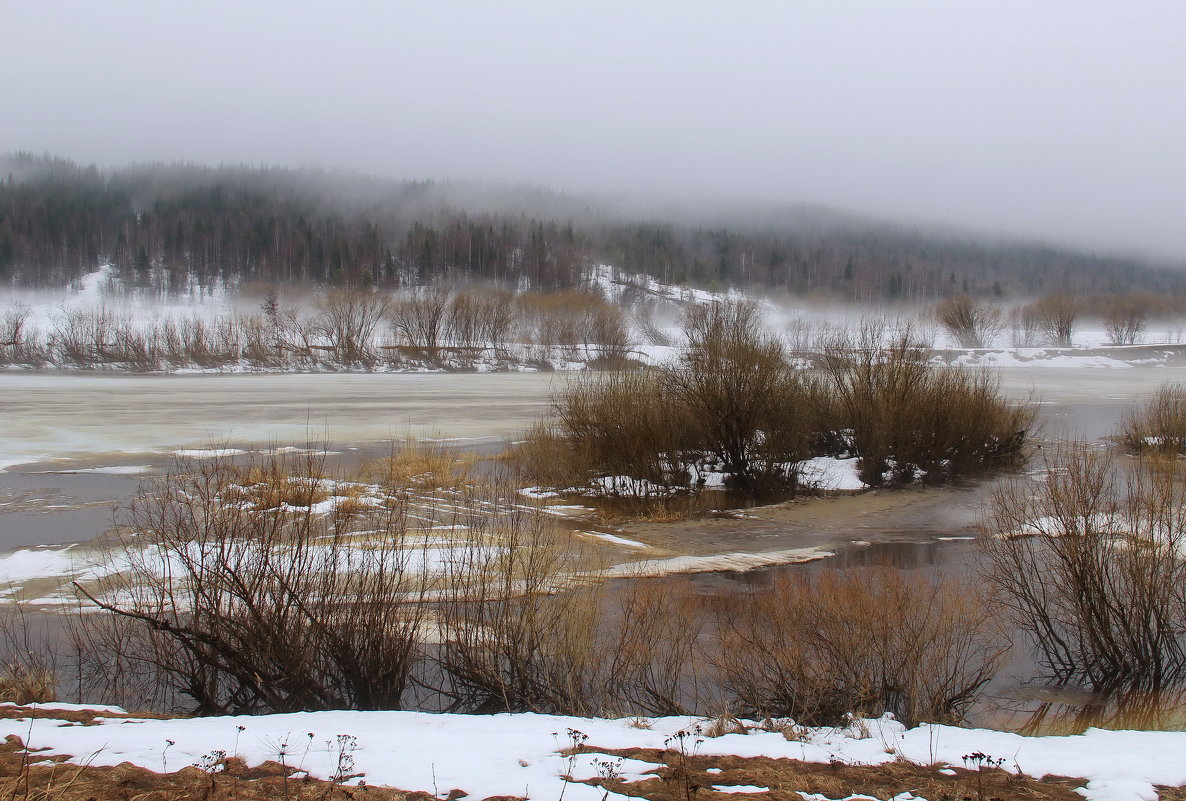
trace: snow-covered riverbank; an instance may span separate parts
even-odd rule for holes
[[[72,762],[103,766],[128,762],[155,771],[173,771],[205,761],[215,751],[243,757],[249,765],[273,760],[326,780],[335,777],[346,755],[359,776],[349,781],[431,793],[443,797],[455,788],[476,799],[498,796],[602,801],[606,789],[564,781],[565,774],[579,781],[605,774],[595,761],[611,759],[603,753],[562,754],[577,739],[593,750],[682,749],[689,754],[784,758],[824,764],[881,765],[905,760],[923,766],[965,768],[975,753],[1010,773],[1080,777],[1087,783],[1079,792],[1090,801],[1128,801],[1157,798],[1154,785],[1186,785],[1186,732],[1114,731],[1091,729],[1082,735],[1033,737],[988,730],[929,725],[908,729],[889,719],[857,721],[845,729],[796,729],[790,739],[781,731],[707,737],[711,722],[688,718],[612,720],[521,714],[483,716],[389,712],[325,712],[259,716],[156,720],[101,716],[91,725],[66,725],[54,718],[0,720],[0,735],[21,737],[41,758],[68,753]],[[643,781],[656,764],[626,757],[617,769],[627,781]],[[735,791],[758,793],[769,788],[753,786]],[[734,791],[722,777],[719,791]],[[46,705],[45,709],[77,709],[66,705]]]

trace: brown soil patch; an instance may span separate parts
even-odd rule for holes
[[[655,778],[629,783],[603,778],[588,781],[618,793],[654,801],[689,801],[693,799],[741,800],[758,797],[782,801],[803,801],[801,793],[818,794],[833,800],[862,795],[871,799],[889,799],[906,792],[935,801],[1083,801],[1075,790],[1087,783],[1081,779],[1049,776],[1039,779],[995,769],[976,771],[953,766],[950,774],[940,772],[945,765],[924,766],[901,760],[877,766],[850,765],[842,762],[817,763],[758,757],[683,755],[679,751],[648,749],[586,749],[582,751],[655,763]],[[769,788],[764,792],[742,794],[713,790],[713,786],[742,785]]]

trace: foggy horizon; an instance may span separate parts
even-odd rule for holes
[[[140,2],[55,2],[7,7],[0,64],[11,77],[0,150],[46,153],[107,168],[154,161],[341,169],[396,179],[524,184],[579,196],[638,199],[639,203],[726,207],[757,203],[802,203],[915,226],[950,226],[965,234],[997,235],[1181,261],[1186,257],[1186,103],[1186,7],[1172,2],[1002,3],[975,10],[931,0],[898,4],[852,3],[598,4],[596,8],[531,2],[491,5],[478,3],[238,4],[218,2],[183,8]]]

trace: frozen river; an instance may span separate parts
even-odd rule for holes
[[[549,373],[443,374],[360,374],[112,375],[45,373],[0,373],[0,468],[67,459],[115,465],[136,456],[167,454],[177,449],[206,447],[212,444],[289,444],[326,439],[336,447],[429,436],[506,438],[515,434],[546,412],[549,392],[566,375]],[[1179,368],[1110,369],[1106,368],[998,368],[1004,391],[1019,400],[1033,394],[1043,405],[1049,432],[1097,438],[1108,431],[1127,405],[1140,399],[1166,381],[1186,380],[1186,370]]]
[[[162,469],[176,450],[228,446],[287,445],[326,440],[332,449],[364,448],[408,437],[457,437],[477,444],[511,438],[546,412],[550,391],[568,375],[548,373],[446,374],[324,374],[152,375],[47,373],[0,373],[0,512],[0,548],[86,539],[99,534],[111,518],[111,505],[132,495],[142,473]],[[1124,369],[1027,367],[998,369],[1004,391],[1016,399],[1034,398],[1040,403],[1046,436],[1098,439],[1111,432],[1126,408],[1167,381],[1186,380],[1186,369],[1165,367]]]
[[[460,374],[255,374],[233,375],[102,375],[46,373],[42,374],[0,374],[0,467],[69,459],[115,465],[138,456],[167,454],[178,449],[207,447],[213,444],[291,444],[324,439],[336,447],[414,437],[434,436],[503,438],[514,435],[546,410],[553,373]]]

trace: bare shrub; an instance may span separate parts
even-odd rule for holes
[[[996,307],[961,294],[950,297],[938,304],[934,311],[939,322],[962,348],[981,348],[991,345],[1004,329],[1001,311]]]
[[[1117,345],[1134,345],[1141,339],[1146,327],[1148,316],[1148,301],[1145,296],[1133,295],[1127,295],[1115,298],[1104,319],[1104,328],[1110,344]]]
[[[1045,295],[1030,305],[1049,343],[1057,347],[1070,347],[1076,321],[1082,309],[1082,300],[1076,296],[1062,292],[1056,292]]]
[[[32,366],[40,366],[48,360],[49,356],[40,342],[38,333],[30,323],[31,309],[28,305],[21,303],[14,303],[0,319],[0,364],[16,364]]]
[[[28,334],[27,329],[29,319],[31,315],[31,308],[26,304],[14,303],[12,307],[5,311],[4,316],[0,322],[0,347],[7,348],[16,348],[24,342]]]
[[[453,296],[448,309],[448,327],[452,335],[453,342],[458,346],[469,349],[478,349],[483,343],[481,328],[482,311],[481,295],[470,292],[458,292]]]
[[[546,351],[558,347],[569,359],[601,360],[611,365],[625,358],[632,346],[627,320],[623,312],[596,293],[570,290],[545,294],[528,293],[520,296],[518,300],[522,324],[528,329],[528,338]],[[598,346],[595,353],[583,347],[591,345]]]
[[[514,307],[513,296],[505,290],[491,288],[482,290],[470,289],[457,292],[450,301],[447,327],[455,344],[460,347],[475,350],[488,347],[500,352],[507,345],[514,322]]]
[[[367,366],[379,361],[374,345],[374,334],[390,308],[387,295],[376,291],[360,290],[329,290],[313,304],[318,314],[315,324],[316,328],[328,341],[337,364],[347,366],[361,365]]]
[[[586,479],[620,475],[645,482],[628,486],[649,490],[697,489],[703,465],[727,476],[727,486],[753,497],[797,489],[796,463],[818,454],[859,456],[862,479],[869,485],[904,483],[920,479],[936,484],[979,470],[1011,466],[1022,461],[1035,414],[1031,406],[1011,406],[1000,394],[997,382],[987,372],[929,366],[929,353],[908,329],[899,330],[869,322],[853,337],[834,331],[824,343],[822,375],[792,368],[779,339],[764,331],[755,305],[732,302],[693,308],[685,322],[686,347],[677,364],[650,372],[614,375],[570,384],[554,399],[554,425],[535,434],[549,439],[548,449],[541,438],[528,452],[565,457]]]
[[[156,344],[156,349],[162,359],[176,366],[194,365],[205,368],[223,367],[238,362],[241,350],[239,327],[233,319],[224,317],[213,322],[206,321],[195,315],[181,320],[165,320],[146,333]]]
[[[690,308],[683,324],[687,345],[677,366],[662,372],[662,393],[677,404],[697,446],[719,458],[737,489],[758,494],[779,485],[794,486],[794,477],[786,466],[812,454],[815,409],[820,407],[818,387],[789,366],[781,341],[763,330],[759,310],[753,302],[731,301]]]
[[[539,515],[519,512],[490,519],[497,528],[471,540],[462,558],[451,560],[437,604],[443,642],[436,657],[444,680],[439,689],[449,710],[478,712],[527,711],[556,714],[599,715],[655,715],[688,714],[695,708],[697,687],[694,653],[700,618],[688,615],[662,588],[637,584],[620,596],[611,596],[601,584],[572,587],[572,582],[595,566],[590,554],[574,549],[553,522]]]
[[[152,488],[144,490],[124,516],[128,529],[138,535],[126,541],[124,574],[83,592],[93,603],[131,623],[132,630],[110,629],[120,640],[121,660],[149,670],[170,697],[191,699],[193,712],[215,714],[342,708],[399,708],[410,681],[423,614],[423,574],[413,567],[419,556],[409,541],[404,507],[397,503],[359,507],[350,514],[325,514],[314,507],[318,487],[331,480],[316,455],[302,461],[295,489],[285,466],[274,460],[257,471],[278,493],[239,484],[252,470],[214,460],[173,472]]]
[[[392,328],[407,346],[435,354],[443,344],[448,332],[447,326],[450,297],[449,290],[442,288],[424,288],[413,295],[393,304],[389,313],[389,320]]]
[[[701,634],[706,626],[706,614],[693,589],[686,585],[673,589],[672,584],[636,580],[619,596],[610,598],[609,624],[602,640],[605,654],[609,659],[603,682],[608,699],[600,705],[618,715],[670,716],[691,714],[700,709],[708,693],[701,655]]]
[[[106,308],[66,310],[57,318],[49,345],[58,363],[84,367],[120,364],[136,369],[151,369],[156,363],[155,354],[146,339],[133,328],[130,322]]]
[[[554,525],[540,516],[512,510],[498,522],[498,532],[492,532],[487,518],[472,532],[468,547],[445,565],[446,578],[437,606],[444,640],[437,658],[446,681],[436,689],[448,699],[447,710],[485,712],[510,711],[564,712],[589,711],[596,700],[594,673],[596,610],[599,606],[595,588],[562,592],[561,574],[574,568],[564,548],[564,539]]]
[[[1117,437],[1132,452],[1155,452],[1169,455],[1186,453],[1186,384],[1168,383],[1162,386],[1140,407],[1128,410],[1122,419]]]
[[[283,354],[278,345],[273,325],[263,315],[247,314],[235,317],[235,324],[240,333],[241,339],[240,353],[242,358],[252,365],[259,367],[274,367],[282,364]]]
[[[296,366],[313,366],[319,362],[318,332],[315,320],[304,317],[297,307],[276,308],[274,316],[270,316],[274,325],[275,350],[285,355],[285,361]]]
[[[1034,304],[1024,304],[1010,310],[1008,317],[1011,333],[1011,345],[1016,348],[1036,347],[1042,343],[1042,323]]]
[[[553,416],[555,427],[565,447],[564,459],[572,464],[583,477],[579,484],[594,476],[624,476],[643,480],[660,488],[688,487],[689,475],[678,459],[683,450],[694,446],[688,435],[689,422],[682,408],[664,395],[664,378],[654,371],[628,371],[570,380],[553,400]]]
[[[999,488],[982,525],[992,584],[1016,626],[1026,634],[1051,680],[1084,682],[1096,690],[1155,690],[1186,678],[1186,598],[1186,566],[1181,557],[1186,539],[1186,482],[1180,466],[1149,461],[1120,476],[1107,453],[1078,446],[1066,446],[1048,459],[1046,477],[1039,487],[1018,482]]]
[[[991,627],[992,609],[973,585],[953,579],[921,576],[913,571],[885,568],[830,570],[779,577],[772,588],[740,597],[721,599],[716,613],[717,649],[713,658],[721,682],[736,710],[749,717],[788,717],[808,725],[837,724],[851,714],[862,718],[890,712],[909,726],[924,721],[957,723],[993,674],[1005,648]]]
[[[796,480],[792,464],[812,454],[816,412],[823,402],[819,383],[790,368],[779,340],[763,331],[756,305],[730,301],[689,310],[685,323],[686,348],[677,365],[652,371],[623,372],[569,383],[555,398],[553,436],[566,445],[567,457],[587,479],[618,475],[639,481],[613,486],[610,492],[635,495],[696,488],[693,470],[698,462],[711,459],[729,479],[731,488],[753,495],[794,488]]]
[[[823,363],[836,395],[836,417],[831,421],[833,445],[861,458],[861,478],[866,484],[907,483],[919,478],[932,482],[943,482],[965,473],[1019,463],[1024,457],[1024,447],[1035,419],[1032,407],[1010,405],[1000,394],[996,380],[987,372],[928,365],[929,353],[907,328],[895,331],[879,323],[866,323],[853,338],[839,333],[824,344]]]

